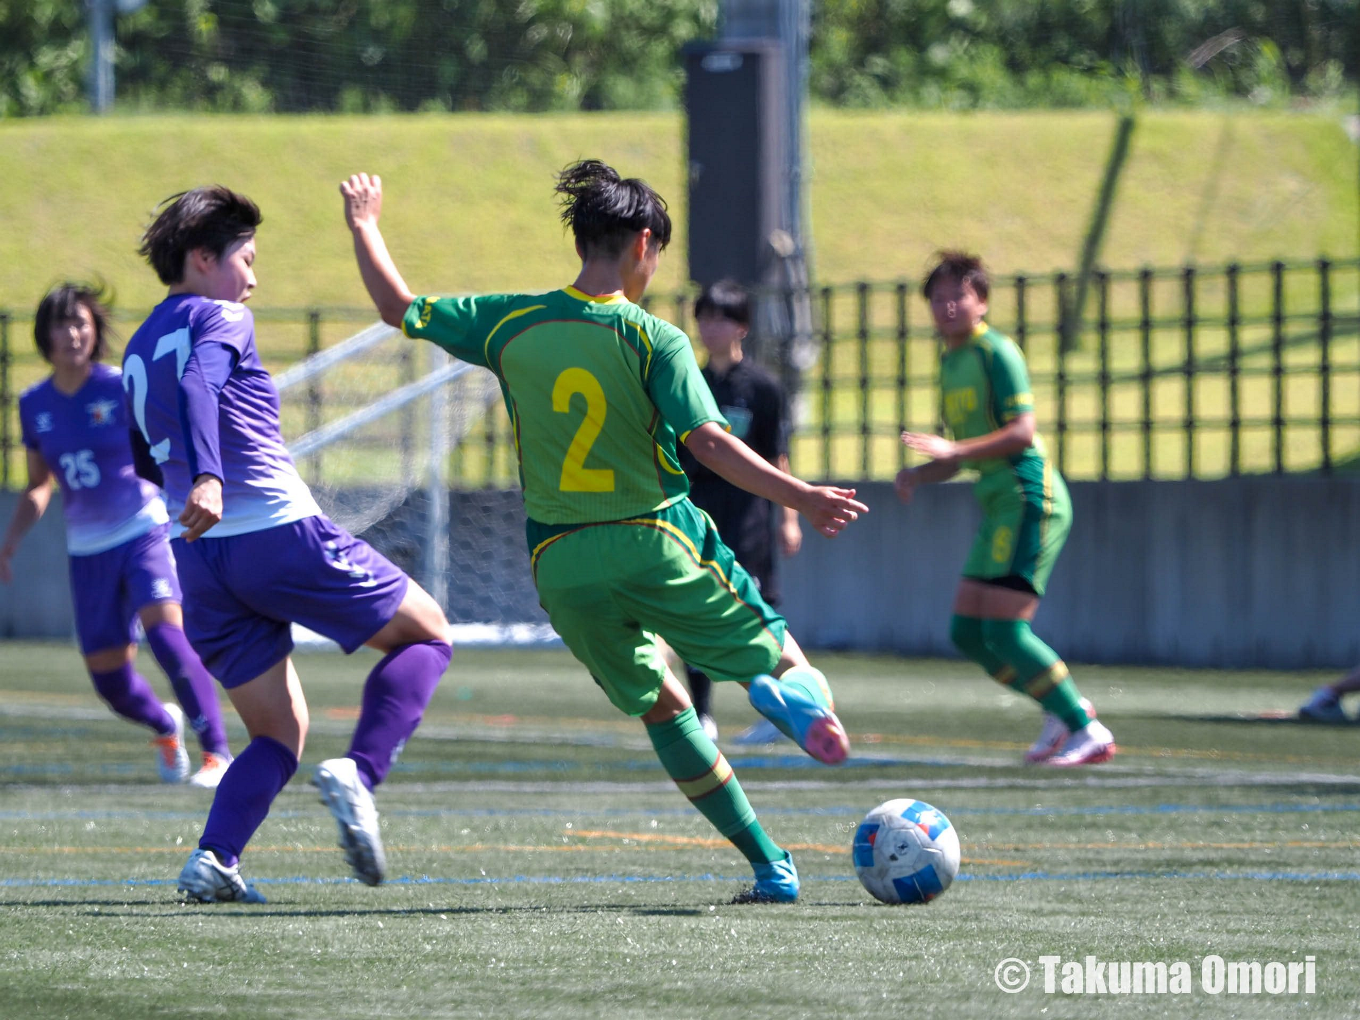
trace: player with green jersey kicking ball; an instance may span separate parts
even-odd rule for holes
[[[682,658],[716,679],[747,683],[751,704],[819,762],[843,762],[850,743],[833,709],[830,690],[702,512],[687,499],[688,482],[677,457],[677,441],[718,474],[756,494],[801,511],[822,534],[832,536],[866,510],[851,490],[807,484],[777,469],[729,434],[684,333],[638,306],[671,233],[665,202],[641,180],[623,178],[602,162],[584,159],[561,172],[556,189],[583,265],[573,285],[547,294],[449,298],[417,297],[406,287],[377,229],[382,199],[380,179],[360,173],[341,185],[362,278],[384,320],[496,374],[515,435],[527,517],[528,546],[537,590],[554,628],[616,706],[642,720],[663,766],[690,800],[752,863],[757,880],[742,900],[793,902],[800,886],[791,856],[767,837],[725,758],[703,732],[684,686],[668,671],[656,638],[661,635]]]
[[[944,251],[922,285],[937,328],[947,344],[940,369],[945,422],[954,439],[904,431],[901,441],[931,461],[898,472],[895,489],[904,503],[911,500],[919,484],[946,481],[964,468],[979,472],[974,491],[985,516],[964,566],[955,599],[950,638],[961,651],[999,682],[1038,701],[1045,711],[1041,734],[1025,756],[1028,761],[1067,767],[1108,761],[1117,751],[1111,734],[1078,691],[1060,657],[1032,632],[1030,625],[1072,523],[1071,503],[1063,479],[1053,466],[1036,431],[1034,404],[1024,357],[1016,343],[985,324],[990,281],[979,257]]]

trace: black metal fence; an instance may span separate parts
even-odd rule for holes
[[[1304,262],[1096,272],[1084,289],[1067,273],[994,279],[988,320],[1014,337],[1026,352],[1041,433],[1064,474],[1073,479],[1186,478],[1277,472],[1332,472],[1360,464],[1360,258]],[[908,459],[897,437],[902,429],[940,430],[939,344],[915,282],[865,283],[814,289],[794,297],[811,305],[814,328],[805,345],[761,342],[762,357],[798,384],[791,458],[797,473],[816,478],[887,479]],[[256,311],[261,352],[275,370],[372,322],[364,310],[306,309]],[[45,374],[30,341],[31,321],[0,310],[0,485],[22,484],[15,393]],[[459,488],[514,485],[516,473],[508,422],[498,409],[454,453],[451,477]],[[649,301],[651,310],[685,328],[692,326],[692,294],[679,294]],[[316,416],[329,395],[322,389],[309,393]]]

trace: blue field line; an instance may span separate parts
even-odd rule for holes
[[[1360,882],[1360,871],[1178,871],[1164,872],[1138,870],[1122,871],[1029,872],[989,875],[960,874],[955,882],[1091,881],[1128,880],[1192,880],[1313,882],[1328,881]],[[710,882],[735,883],[750,882],[750,875],[719,875],[705,873],[698,875],[673,876],[607,875],[556,876],[456,877],[404,876],[384,880],[384,885],[399,886],[449,885],[456,886],[507,885],[528,885],[705,883]],[[138,888],[175,887],[176,879],[140,879],[110,880],[63,878],[35,879],[0,879],[0,888]],[[292,876],[275,878],[251,878],[251,884],[281,886],[312,885],[359,885],[354,878]],[[803,876],[806,882],[845,882],[858,881],[853,874]]]
[[[950,807],[947,814],[957,818],[977,816],[1070,817],[1125,815],[1129,816],[1209,814],[1360,813],[1360,802],[1329,804],[1304,804],[1296,802],[1278,802],[1266,804],[1223,805],[1201,804],[1105,805],[1062,807]],[[598,810],[531,808],[383,808],[382,813],[385,817],[436,818],[506,818],[541,817],[545,818],[694,817],[695,811],[690,807],[660,808],[637,807]],[[123,820],[202,821],[205,810],[184,811],[121,809],[58,811],[0,810],[0,822],[47,821],[116,821]],[[759,811],[762,816],[820,817],[857,817],[864,813],[863,805],[841,805],[825,807],[788,808],[765,806]],[[318,817],[324,812],[318,810],[278,809],[269,812],[273,819],[294,819]]]

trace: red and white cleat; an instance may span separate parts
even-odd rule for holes
[[[1117,751],[1112,734],[1102,723],[1092,720],[1083,728],[1070,735],[1060,752],[1047,759],[1047,764],[1057,767],[1067,767],[1103,763],[1113,758]]]
[[[202,756],[203,766],[187,780],[190,786],[205,789],[216,789],[220,783],[233,759],[230,754],[225,755],[213,752],[204,752]]]
[[[1038,737],[1025,754],[1025,761],[1029,763],[1040,763],[1046,761],[1059,752],[1070,735],[1070,731],[1061,719],[1051,713],[1045,712],[1043,716],[1043,726]],[[1092,703],[1083,697],[1079,702],[1091,720],[1096,718],[1096,712]]]

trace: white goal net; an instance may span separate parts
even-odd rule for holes
[[[275,380],[280,392],[282,425],[297,466],[324,511],[336,522],[367,541],[423,585],[446,610],[459,644],[535,644],[555,639],[532,585],[525,546],[523,502],[512,474],[491,459],[491,451],[503,451],[503,412],[498,385],[490,372],[453,359],[433,345],[413,342],[391,327],[378,324],[281,372]]]

